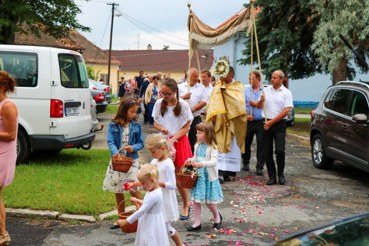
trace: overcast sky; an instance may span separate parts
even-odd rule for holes
[[[113,1],[97,0],[74,0],[83,13],[77,16],[80,23],[92,29],[90,33],[82,32],[84,36],[96,45],[104,49],[109,49],[109,43],[112,6],[107,3],[116,3],[120,5],[115,8],[121,13],[120,17],[116,16],[114,17],[112,50],[116,50],[120,49],[124,50],[131,49],[146,49],[148,44],[151,44],[153,49],[163,49],[164,45],[168,45],[170,49],[188,49],[188,31],[187,26],[188,10],[187,3],[190,2],[193,12],[206,24],[214,28],[242,9],[244,3],[248,3],[248,0],[195,0],[191,1],[185,0],[117,0]]]

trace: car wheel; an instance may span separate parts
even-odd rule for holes
[[[31,150],[30,144],[28,142],[27,134],[22,130],[19,129],[17,139],[17,163],[22,163],[28,160]]]
[[[312,159],[314,166],[321,169],[327,169],[331,168],[332,165],[334,160],[326,155],[326,151],[323,137],[319,134],[317,134],[313,137],[311,149]]]

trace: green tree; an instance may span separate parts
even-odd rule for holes
[[[309,1],[295,0],[286,1],[266,0],[257,0],[254,5],[260,7],[261,11],[256,18],[256,24],[260,54],[261,66],[266,77],[269,78],[272,72],[277,69],[282,69],[290,78],[297,79],[311,76],[317,72],[322,72],[322,65],[318,63],[315,53],[311,48],[311,44],[313,39],[313,35],[320,18]],[[240,64],[250,64],[250,39],[251,35],[247,35],[245,43],[246,49],[242,51],[245,58],[240,60]],[[257,62],[256,49],[254,46],[254,54],[253,61]]]
[[[262,11],[257,15],[256,22],[263,71],[268,79],[273,70],[278,69],[284,70],[289,78],[298,79],[309,77],[317,73],[331,73],[333,83],[347,78],[352,79],[356,73],[350,61],[354,61],[361,70],[365,72],[367,68],[365,58],[368,54],[369,40],[369,8],[365,0],[298,0],[284,1],[256,0],[255,5],[261,7]],[[243,52],[245,58],[240,60],[241,64],[250,64],[250,37],[247,37],[245,44],[246,48]],[[346,37],[349,42],[353,44],[361,59],[353,58],[353,54],[340,38],[340,34]],[[255,49],[253,61],[257,61]]]
[[[78,23],[76,17],[81,11],[72,0],[0,0],[0,43],[5,44],[14,44],[15,40],[15,31],[23,32],[27,33],[28,30],[37,35],[39,33],[40,29],[46,33],[56,38],[66,37],[71,29],[79,29],[85,31],[89,31],[90,29]]]
[[[94,68],[92,68],[94,67],[90,65],[86,65],[87,73],[89,78],[95,80],[99,79],[98,78],[98,72],[95,72]]]
[[[320,64],[327,64],[327,71],[332,74],[333,83],[343,80],[352,79],[356,75],[356,71],[350,61],[354,61],[362,72],[368,72],[368,68],[365,59],[369,54],[368,50],[369,44],[369,5],[365,1],[351,0],[334,0],[328,1],[312,0],[317,10],[320,14],[321,18],[313,39],[312,48],[318,57]],[[356,52],[359,56],[354,56],[352,51],[345,45],[339,35],[340,34],[348,40],[355,48]]]

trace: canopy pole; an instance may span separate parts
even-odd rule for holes
[[[188,41],[189,39],[189,56],[188,67],[187,72],[188,72],[191,66],[191,62],[192,58],[191,60],[192,57],[191,57],[193,53],[192,48],[192,44],[191,46],[192,41],[191,38],[191,34],[193,30],[192,21],[192,14],[191,5],[189,1],[187,5],[187,6],[189,10],[190,20],[190,24],[189,22],[190,27]]]
[[[254,9],[253,5],[254,1],[252,0],[250,1],[251,5],[250,12],[251,25],[251,29],[250,40],[251,38],[250,47],[250,72],[249,76],[250,92],[250,101],[252,98],[252,88],[251,77],[253,70],[254,61],[253,61],[254,41],[254,27],[253,23],[255,22],[254,17]],[[253,115],[253,107],[249,106],[250,111],[250,115]]]
[[[256,54],[257,54],[258,64],[260,76],[260,82],[262,90],[262,95],[264,95],[264,86],[262,80],[262,73],[261,64],[260,53],[258,43],[257,31],[256,26],[256,20],[255,15],[254,4],[255,0],[250,0],[251,6],[251,24],[252,25],[251,32],[252,32],[251,37],[251,44],[253,44],[253,37],[255,38]],[[266,111],[265,102],[263,105],[263,111],[265,118],[265,124],[267,118]],[[251,61],[253,65],[253,47],[252,45],[251,52]],[[252,66],[251,68],[251,73],[252,71]],[[251,93],[250,97],[252,95],[252,91]],[[250,109],[251,110],[252,110],[251,106]]]

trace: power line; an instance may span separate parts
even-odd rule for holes
[[[187,41],[188,40],[184,39],[174,36],[171,35],[156,28],[146,24],[134,18],[123,12],[121,13],[123,14],[128,18],[129,18],[133,21],[140,23],[142,25],[154,30],[167,36],[171,38],[172,38],[176,39],[180,41],[187,42]]]
[[[188,48],[188,45],[184,45],[179,43],[168,40],[161,37],[152,33],[151,32],[144,29],[137,24],[132,20],[129,18],[132,18],[128,16],[124,13],[122,13],[122,16],[134,25],[140,29],[157,38],[169,43],[176,44],[176,45]]]
[[[151,26],[144,23],[132,17],[125,13],[118,10],[122,15],[123,17],[133,24],[133,25],[154,37],[166,42],[183,47],[188,48],[187,40],[169,34],[163,31]],[[179,42],[184,42],[184,43],[180,43],[166,39],[156,34],[152,33],[152,30],[166,36],[167,37],[171,39],[175,39],[181,41]],[[109,2],[108,1],[100,0],[85,0],[85,2],[104,3],[109,4]],[[104,33],[104,35],[106,30],[105,28]]]
[[[111,66],[111,57],[112,45],[113,33],[114,15],[115,7],[120,5],[116,3],[107,3],[107,5],[111,5],[112,6],[111,13],[111,20],[110,35],[109,50],[108,57],[109,55],[108,62],[108,79],[107,77],[108,83],[107,83],[110,87],[111,83],[110,85]]]
[[[101,38],[100,43],[98,47],[100,49],[101,46],[106,32],[108,25],[111,15],[111,12],[108,13],[110,13],[106,23],[104,31]],[[96,60],[97,56],[98,56],[98,51],[99,51],[97,48],[94,60]]]

